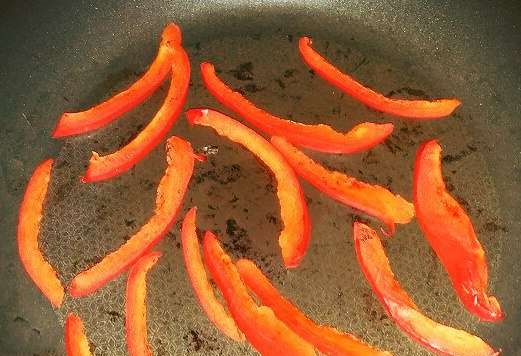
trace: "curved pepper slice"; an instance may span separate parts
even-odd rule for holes
[[[146,303],[146,276],[149,270],[157,263],[158,259],[162,256],[162,252],[152,252],[143,256],[134,264],[130,270],[127,283],[125,303],[125,324],[127,344],[127,348],[130,356],[135,356],[152,355],[148,344],[147,333],[147,322],[146,318],[147,314]]]
[[[48,159],[40,164],[34,171],[27,185],[19,211],[17,234],[18,251],[21,262],[29,276],[40,290],[51,303],[55,307],[60,307],[64,297],[64,289],[53,267],[45,259],[39,248],[38,239],[44,201],[47,193],[53,161],[52,159]]]
[[[172,64],[173,46],[181,44],[181,32],[177,25],[171,23],[165,27],[163,31],[160,45],[158,53],[155,59],[145,74],[127,89],[122,92],[99,104],[84,111],[73,113],[66,113],[62,114],[52,135],[55,138],[83,134],[100,128],[117,119],[122,115],[145,101],[161,84],[170,71]]]
[[[339,133],[327,125],[322,124],[314,125],[308,125],[277,117],[257,107],[241,95],[230,88],[218,78],[213,65],[209,63],[201,63],[201,69],[202,79],[209,92],[222,104],[242,117],[251,124],[271,135],[283,136],[289,141],[297,145],[323,152],[336,153],[353,153],[367,150],[380,143],[393,132],[393,124],[389,123],[385,124],[363,123],[356,126],[347,133]]]
[[[464,331],[440,324],[423,315],[418,309],[405,290],[403,290],[395,278],[380,240],[376,232],[366,225],[354,222],[354,231],[355,246],[358,259],[363,271],[373,290],[389,315],[401,329],[405,333],[415,341],[429,349],[441,355],[452,356],[488,356],[499,355],[490,346],[481,339]]]
[[[150,152],[163,138],[168,132],[178,117],[185,102],[189,84],[190,76],[190,64],[188,56],[184,50],[180,45],[173,46],[172,77],[171,84],[169,90],[162,106],[149,123],[138,135],[123,147],[113,153],[103,156],[93,151],[85,176],[81,178],[83,182],[93,182],[112,178],[121,174],[127,171]]]
[[[346,205],[360,210],[383,221],[388,227],[388,232],[391,236],[395,230],[395,223],[406,224],[414,217],[414,210],[413,205],[398,195],[392,193],[383,187],[362,182],[336,171],[330,171],[325,168],[313,160],[281,137],[272,137],[271,142],[282,154],[299,175],[322,192],[334,199]]]
[[[414,174],[414,201],[418,222],[425,236],[446,270],[461,301],[468,310],[482,320],[495,322],[505,318],[496,297],[487,295],[488,275],[488,268],[485,253],[475,234],[471,221],[465,211],[459,204],[446,190],[441,169],[441,148],[436,141],[432,140],[425,143],[419,148],[416,156]]]
[[[462,103],[456,99],[419,100],[391,99],[364,86],[348,75],[343,73],[329,62],[312,48],[312,40],[306,36],[299,39],[299,47],[300,53],[303,59],[309,67],[330,84],[336,87],[365,105],[373,109],[392,115],[410,118],[421,119],[432,119],[441,118],[449,115]]]
[[[67,356],[92,356],[89,348],[89,343],[84,332],[84,327],[82,322],[80,318],[72,313],[68,313],[65,324],[65,343]]]
[[[196,214],[197,208],[193,207],[188,212],[183,220],[182,229],[182,248],[186,269],[193,289],[202,308],[212,323],[227,336],[236,341],[242,342],[245,336],[241,333],[232,317],[228,313],[225,308],[216,297],[207,275],[200,251],[200,247],[196,231]]]
[[[220,135],[226,137],[232,141],[240,144],[250,151],[262,161],[273,173],[277,182],[277,194],[281,208],[281,216],[284,226],[279,236],[279,243],[285,265],[289,268],[296,267],[300,262],[306,253],[310,238],[310,224],[307,207],[300,184],[293,170],[275,148],[267,141],[254,131],[235,120],[223,114],[211,109],[191,109],[186,112],[187,119],[192,125],[194,124],[211,127]]]
[[[390,353],[377,350],[367,345],[351,334],[340,332],[334,328],[316,324],[305,315],[289,301],[282,296],[261,271],[252,261],[246,259],[242,259],[236,262],[236,266],[242,279],[245,284],[257,297],[261,303],[271,308],[277,317],[294,331],[298,335],[316,347],[321,352],[327,355],[377,356],[390,356]]]
[[[168,166],[158,186],[154,215],[120,248],[104,257],[100,262],[75,276],[69,287],[69,293],[75,297],[85,296],[95,291],[127,269],[140,257],[153,247],[156,243],[160,241],[169,230],[181,205],[193,171],[195,157],[191,145],[187,142],[180,138],[173,136],[167,140],[166,150]]]
[[[206,232],[203,243],[203,249],[205,264],[209,269],[227,304],[230,311],[238,326],[244,333],[247,339],[260,354],[266,356],[295,355],[315,355],[313,348],[310,344],[302,339],[277,318],[269,307],[257,305],[249,294],[246,287],[242,281],[237,270],[230,257],[224,252],[216,238],[211,232]]]

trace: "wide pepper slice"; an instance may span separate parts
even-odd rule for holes
[[[117,276],[131,266],[135,261],[149,250],[164,237],[171,227],[182,202],[193,172],[195,156],[190,143],[180,138],[173,136],[167,141],[166,150],[168,167],[158,186],[154,214],[145,225],[114,252],[110,253],[95,265],[81,272],[74,277],[69,287],[69,293],[75,297],[85,296],[95,291]]]
[[[377,185],[372,185],[358,180],[336,171],[331,171],[314,161],[282,137],[272,137],[271,142],[282,154],[294,169],[296,173],[322,192],[334,199],[346,205],[360,210],[379,219],[387,225],[389,234],[393,234],[395,230],[395,223],[406,224],[414,217],[414,210],[413,205],[398,195],[395,195],[385,188]]]
[[[273,356],[292,355],[296,356],[315,355],[313,348],[310,344],[302,339],[276,317],[273,311],[269,307],[257,305],[249,294],[246,287],[242,281],[236,268],[230,257],[224,252],[216,238],[211,232],[206,232],[203,243],[204,260],[223,296],[234,319],[246,338],[259,353],[264,356]]]
[[[261,303],[271,308],[277,317],[289,327],[298,335],[315,346],[318,350],[326,355],[379,356],[390,356],[391,354],[387,352],[380,351],[367,345],[352,335],[347,333],[341,332],[334,328],[322,325],[319,325],[310,319],[288,300],[284,298],[257,266],[251,261],[246,259],[242,259],[236,262],[236,266],[241,278],[245,284],[257,297]]]
[[[65,324],[65,344],[67,356],[91,356],[88,340],[84,332],[84,328],[82,320],[77,316],[70,312],[67,316]]]
[[[354,223],[354,233],[355,247],[358,260],[363,271],[373,290],[389,315],[404,333],[423,346],[441,355],[450,356],[494,356],[499,355],[491,347],[480,338],[464,331],[440,324],[425,316],[421,312],[411,299],[405,290],[403,290],[395,278],[380,240],[376,232],[366,225],[359,223]]]
[[[306,36],[299,39],[299,48],[301,56],[308,66],[326,81],[367,106],[373,109],[389,114],[408,118],[421,119],[433,119],[445,117],[451,114],[462,102],[456,99],[418,100],[392,99],[387,97],[364,86],[347,74],[342,72],[328,61],[312,48],[312,40]]]
[[[181,44],[181,32],[177,25],[170,23],[165,28],[162,34],[161,41],[157,56],[149,68],[141,78],[125,90],[103,102],[84,111],[72,113],[64,113],[60,118],[52,136],[56,138],[82,134],[98,129],[117,119],[143,102],[159,87],[170,71],[172,66],[173,46]]]
[[[39,248],[38,239],[43,212],[43,207],[48,188],[53,161],[54,160],[48,159],[37,166],[32,175],[27,185],[19,211],[17,234],[18,251],[21,262],[29,276],[40,290],[51,303],[55,307],[60,307],[64,297],[64,289],[59,279],[55,270],[45,258]]]
[[[453,286],[461,301],[468,310],[482,320],[495,322],[505,318],[496,297],[487,295],[488,281],[488,268],[484,250],[478,240],[471,221],[468,215],[458,202],[447,192],[441,171],[441,146],[433,139],[425,143],[418,149],[415,162],[414,175],[414,203],[419,224],[426,238],[440,260],[448,274]]]
[[[279,236],[279,243],[286,268],[297,267],[306,253],[310,238],[310,224],[307,206],[299,181],[292,168],[272,145],[256,132],[235,120],[219,112],[209,109],[191,109],[186,112],[187,120],[192,124],[211,127],[220,135],[242,145],[260,159],[272,172],[277,182],[277,194],[281,209],[281,216],[284,227]]]
[[[218,78],[213,65],[207,62],[201,64],[201,73],[204,84],[210,93],[222,104],[242,117],[257,128],[271,135],[283,136],[296,145],[324,152],[335,153],[353,153],[367,150],[381,142],[393,132],[393,124],[389,123],[383,124],[363,123],[356,126],[346,133],[341,133],[324,124],[308,125],[275,116],[257,107],[238,92],[234,91]]]

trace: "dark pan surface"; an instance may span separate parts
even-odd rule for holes
[[[213,2],[195,6],[189,3],[136,5],[132,3],[92,3],[30,6],[4,5],[0,31],[0,77],[1,163],[0,167],[1,223],[4,240],[0,249],[0,276],[5,286],[0,293],[0,353],[7,355],[63,355],[63,321],[67,311],[74,310],[85,320],[88,335],[98,355],[125,354],[123,301],[126,278],[122,277],[91,297],[66,301],[64,308],[54,312],[28,279],[18,261],[15,239],[16,212],[25,184],[37,162],[49,156],[57,157],[41,237],[43,249],[66,283],[75,274],[124,242],[150,215],[158,181],[165,166],[164,144],[124,176],[103,184],[83,185],[78,181],[91,150],[107,154],[129,140],[151,118],[164,97],[166,85],[144,105],[112,125],[90,135],[54,143],[48,136],[61,111],[86,107],[122,89],[137,78],[154,56],[161,27],[170,20],[181,23],[194,70],[188,106],[220,106],[207,94],[199,78],[198,64],[210,59],[221,72],[221,77],[265,109],[307,123],[326,122],[343,131],[362,121],[393,122],[396,130],[387,142],[367,153],[350,156],[311,155],[327,165],[370,182],[378,182],[411,199],[412,162],[419,142],[432,137],[439,138],[444,148],[444,174],[451,190],[468,209],[489,258],[491,291],[500,299],[509,317],[497,327],[477,322],[459,305],[441,266],[425,242],[415,222],[403,227],[385,245],[398,278],[422,309],[436,320],[475,332],[508,355],[520,355],[519,227],[520,78],[519,35],[513,26],[519,19],[514,7],[495,10],[476,3],[465,9],[443,3],[414,5],[405,2],[388,6],[373,2],[337,2],[326,5],[265,2],[254,7],[238,3]],[[359,270],[353,248],[351,226],[357,212],[336,204],[303,182],[313,223],[313,242],[301,268],[287,272],[282,266],[276,239],[280,225],[273,181],[265,168],[246,151],[203,128],[188,128],[182,117],[170,133],[190,139],[196,149],[215,145],[218,152],[197,167],[180,219],[191,205],[199,206],[199,227],[218,231],[229,251],[236,257],[246,256],[255,260],[282,291],[315,320],[351,332],[374,345],[401,355],[428,355],[399,332],[384,313]],[[231,343],[219,334],[200,311],[187,281],[179,246],[179,223],[157,248],[166,253],[149,277],[149,338],[156,355],[242,355],[255,353],[248,347]],[[296,41],[301,34],[312,35],[317,48],[336,64],[380,91],[406,97],[460,96],[465,105],[449,120],[427,123],[409,123],[371,111],[339,93],[310,72],[297,55]]]

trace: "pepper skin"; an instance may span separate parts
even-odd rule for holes
[[[74,313],[69,313],[65,322],[65,349],[67,352],[67,356],[90,356],[92,355],[89,348],[89,342],[86,337],[83,328],[83,323],[80,318],[73,314]]]

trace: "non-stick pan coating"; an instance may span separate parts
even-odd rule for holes
[[[1,225],[0,272],[4,285],[0,293],[0,353],[7,355],[63,355],[63,322],[67,311],[75,310],[85,321],[88,336],[99,356],[125,354],[123,299],[126,278],[119,278],[91,297],[67,300],[62,310],[54,311],[26,276],[18,260],[15,239],[16,213],[23,188],[36,163],[46,157],[57,157],[41,234],[42,248],[65,281],[118,246],[144,223],[151,213],[157,184],[166,164],[163,144],[128,173],[107,183],[84,185],[78,181],[92,149],[107,154],[129,140],[148,122],[164,98],[167,83],[145,104],[117,122],[93,134],[57,142],[48,137],[61,111],[84,108],[119,91],[137,78],[154,56],[161,28],[170,20],[180,23],[191,59],[193,75],[187,107],[205,105],[221,108],[204,90],[197,67],[202,60],[213,61],[222,78],[266,110],[307,123],[327,122],[342,132],[362,121],[394,122],[395,132],[383,145],[361,155],[311,155],[329,166],[365,180],[380,183],[411,200],[412,166],[415,149],[422,140],[438,137],[444,148],[444,175],[453,194],[467,207],[490,262],[490,288],[503,304],[508,318],[500,325],[478,323],[460,306],[443,270],[415,223],[399,227],[396,235],[385,243],[396,276],[422,309],[436,320],[475,332],[508,355],[520,355],[519,226],[520,78],[518,50],[519,38],[514,7],[494,10],[477,2],[465,9],[449,3],[429,2],[386,5],[376,2],[293,3],[268,1],[252,5],[226,2],[196,3],[105,3],[5,5],[0,25],[1,127]],[[309,252],[300,269],[285,271],[276,240],[280,227],[279,210],[272,179],[267,170],[246,151],[203,128],[189,128],[181,117],[170,133],[190,139],[195,149],[216,151],[205,164],[198,164],[179,221],[191,205],[199,206],[198,227],[218,231],[231,255],[252,257],[284,293],[315,320],[351,332],[374,345],[401,355],[428,355],[399,332],[380,307],[358,267],[352,243],[352,221],[361,215],[324,197],[304,182],[314,231]],[[249,347],[228,341],[210,324],[196,303],[185,273],[181,255],[178,222],[158,248],[166,253],[148,277],[149,338],[156,355],[235,355],[255,354]],[[296,42],[301,34],[313,36],[317,49],[339,66],[385,94],[407,97],[457,96],[465,103],[452,118],[440,122],[412,123],[373,112],[335,90],[309,71],[298,56]]]

